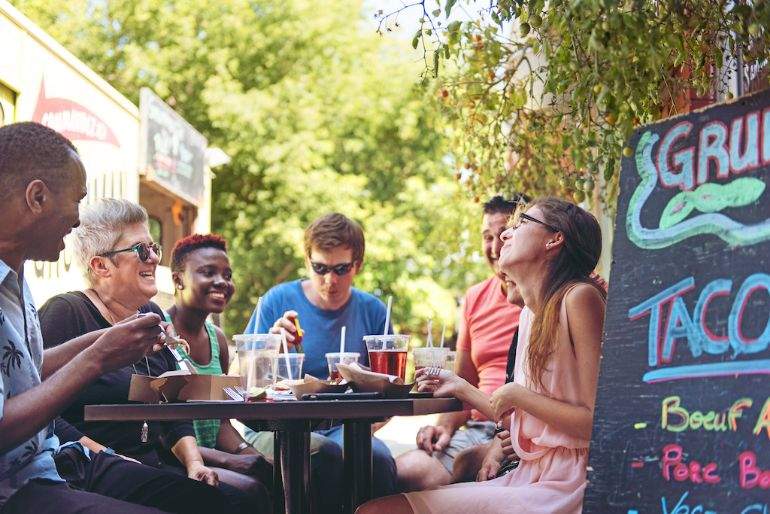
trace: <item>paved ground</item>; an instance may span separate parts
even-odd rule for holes
[[[376,433],[376,436],[382,440],[390,449],[394,457],[403,453],[416,447],[415,440],[417,432],[422,426],[434,423],[438,415],[433,415],[406,417],[394,417]],[[243,433],[243,425],[236,420],[232,420],[237,430]]]
[[[415,441],[417,432],[422,426],[435,423],[438,416],[436,413],[432,415],[405,417],[394,417],[374,435],[385,442],[395,457],[409,450],[416,448]]]

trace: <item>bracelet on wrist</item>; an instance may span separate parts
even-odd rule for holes
[[[250,447],[250,444],[244,441],[239,444],[236,448],[234,452],[234,453],[239,454],[240,454],[246,449]]]

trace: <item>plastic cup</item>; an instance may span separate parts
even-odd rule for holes
[[[302,371],[305,353],[282,353],[273,355],[274,377],[273,383],[283,380],[298,380],[303,378]]]
[[[346,364],[359,363],[360,353],[356,352],[331,352],[326,354],[327,364],[328,362],[329,376],[330,380],[337,382],[342,378],[337,369],[337,364],[339,363]]]
[[[255,387],[268,387],[273,381],[273,357],[277,354],[282,338],[276,334],[238,334],[233,336],[233,340],[236,346],[238,358],[239,372],[241,379],[241,384],[247,391]]]
[[[445,368],[447,356],[450,352],[449,348],[437,347],[421,347],[413,349],[415,372],[426,367],[432,367]]]
[[[444,369],[455,372],[456,352],[457,351],[449,351],[446,357],[444,365]]]
[[[409,337],[408,335],[397,334],[399,335],[376,335],[364,336],[363,339],[367,347],[370,365],[372,371],[399,377],[403,380],[405,379],[408,351]]]

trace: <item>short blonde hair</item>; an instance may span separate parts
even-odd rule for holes
[[[73,243],[75,258],[82,270],[85,278],[89,285],[93,285],[93,278],[90,267],[90,261],[94,257],[114,249],[114,247],[123,235],[123,230],[129,226],[141,223],[147,224],[148,218],[146,210],[141,206],[131,201],[122,199],[103,199],[85,208],[80,215],[80,225],[73,232]]]

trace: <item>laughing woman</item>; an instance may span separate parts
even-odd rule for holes
[[[540,199],[515,218],[513,226],[500,235],[504,242],[499,259],[500,267],[517,285],[526,305],[521,314],[513,382],[500,388],[490,397],[449,371],[427,368],[418,372],[418,382],[438,386],[435,395],[456,397],[496,420],[511,416],[511,439],[513,448],[522,461],[517,468],[501,478],[485,482],[453,485],[433,490],[393,496],[367,503],[358,510],[362,514],[381,512],[404,514],[482,512],[486,514],[506,513],[577,514],[581,512],[598,374],[605,303],[604,291],[588,278],[600,258],[601,232],[596,219],[578,206],[553,198]]]
[[[45,347],[55,346],[86,333],[107,328],[135,315],[137,311],[157,313],[162,319],[163,311],[149,300],[157,294],[155,272],[161,258],[159,246],[153,241],[148,229],[146,211],[141,206],[126,200],[106,199],[85,209],[80,218],[81,224],[73,231],[75,256],[84,271],[89,288],[84,291],[65,293],[52,297],[39,311]],[[220,481],[217,472],[205,465],[190,422],[87,422],[84,418],[84,406],[91,404],[127,404],[132,374],[156,376],[176,368],[176,361],[167,347],[132,365],[104,375],[82,392],[57,421],[56,431],[61,441],[79,441],[94,452],[112,451],[156,468],[181,474],[219,488],[233,504],[246,511],[257,512],[264,503]]]
[[[229,363],[228,342],[222,330],[207,319],[210,314],[221,314],[234,294],[235,288],[232,278],[232,271],[226,249],[226,242],[221,236],[214,234],[202,235],[194,234],[177,242],[172,253],[171,266],[175,289],[175,303],[168,311],[166,320],[172,323],[178,335],[189,343],[189,354],[179,348],[180,353],[189,359],[199,374],[227,374]],[[195,435],[206,465],[213,466],[221,480],[247,492],[262,488],[261,481],[266,482],[271,479],[272,467],[251,445],[244,441],[228,419],[194,421]]]

